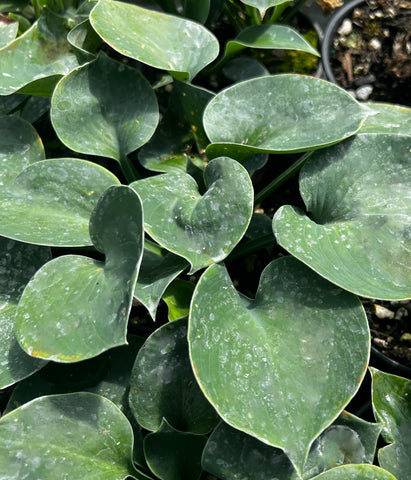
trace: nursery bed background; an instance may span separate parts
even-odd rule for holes
[[[350,479],[403,480],[411,476],[410,445],[411,412],[409,300],[410,296],[410,156],[411,110],[405,105],[357,101],[343,88],[313,75],[323,73],[318,59],[323,30],[330,18],[316,3],[273,0],[120,1],[41,1],[11,0],[0,5],[0,403],[0,479],[184,479],[327,480]],[[372,346],[394,355],[394,362],[384,359]],[[321,1],[330,10],[339,2]]]

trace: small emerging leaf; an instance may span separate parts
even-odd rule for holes
[[[177,279],[169,285],[163,296],[163,301],[167,304],[169,321],[172,321],[186,317],[189,313],[190,303],[195,286],[193,283],[183,280]]]
[[[261,16],[263,17],[267,9],[274,6],[284,3],[288,2],[290,0],[241,0],[244,4],[252,6],[256,8],[260,11]]]

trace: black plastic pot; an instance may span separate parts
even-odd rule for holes
[[[390,358],[378,350],[374,346],[371,349],[371,356],[370,365],[383,371],[389,373],[406,378],[411,379],[411,368],[396,361]]]
[[[351,12],[355,8],[362,4],[366,4],[364,0],[351,0],[346,3],[333,14],[329,21],[327,26],[324,31],[324,35],[321,52],[322,56],[322,62],[325,75],[328,80],[336,84],[338,84],[335,78],[330,62],[330,58],[332,54],[333,40],[336,35],[338,29],[343,21]]]

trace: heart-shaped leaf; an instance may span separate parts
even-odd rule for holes
[[[398,135],[370,134],[359,134],[354,138],[335,146],[313,153],[301,171],[300,190],[310,218],[301,211],[289,206],[280,207],[273,220],[273,229],[278,243],[325,278],[347,290],[367,297],[396,300],[410,297],[411,272],[406,266],[411,264],[409,236],[411,213],[408,195],[411,183],[409,164],[410,138]]]
[[[267,9],[273,6],[275,6],[284,3],[286,3],[290,0],[241,0],[244,4],[255,7],[256,8],[260,11],[262,17],[263,17]]]
[[[192,266],[191,273],[210,264],[224,259],[244,235],[252,215],[253,201],[253,188],[247,172],[238,162],[227,157],[221,157],[209,162],[204,172],[205,183],[209,190],[201,197],[194,179],[189,175],[177,172],[160,175],[135,182],[130,185],[142,198],[145,215],[145,227],[150,236],[168,250],[187,259]]]
[[[18,151],[14,156],[7,158],[6,169],[8,182],[0,187],[0,234],[7,237],[26,242],[43,245],[66,246],[82,246],[91,244],[88,228],[90,215],[99,198],[106,189],[119,183],[118,179],[106,169],[94,163],[76,159],[65,158],[39,161],[29,166],[14,179],[14,171],[19,164],[24,165],[27,161],[30,154],[26,154],[22,151]],[[14,158],[20,162],[8,169],[9,165]]]
[[[111,0],[100,0],[93,10],[90,15],[90,21],[93,27],[103,40],[120,53],[156,68],[168,71],[181,80],[190,80],[208,64],[216,58],[219,48],[218,42],[214,35],[201,25],[192,21],[178,17],[142,8],[138,6]],[[152,31],[156,31],[155,40]]]
[[[121,162],[127,155],[147,142],[154,132],[159,118],[158,107],[154,92],[148,82],[139,71],[111,59],[101,52],[96,60],[74,70],[60,81],[56,88],[52,98],[51,119],[56,132],[63,143],[73,150],[83,153],[109,157]]]
[[[126,329],[143,248],[142,210],[139,198],[131,188],[124,186],[116,186],[110,188],[103,194],[91,216],[90,223],[90,233],[94,246],[106,255],[105,263],[82,256],[70,255],[58,257],[40,269],[26,287],[18,306],[15,324],[16,337],[25,350],[32,356],[63,362],[73,362],[93,357],[110,348],[126,343]]]
[[[236,292],[223,265],[213,265],[203,275],[197,285],[191,304],[189,334],[190,356],[197,379],[206,396],[227,423],[269,444],[283,449],[295,466],[298,472],[302,472],[310,446],[314,440],[340,413],[356,392],[363,378],[368,361],[370,342],[367,320],[358,298],[330,284],[292,257],[283,257],[269,264],[262,274],[255,300],[249,300]]]
[[[380,103],[367,103],[374,111],[378,112],[378,114],[367,117],[359,132],[360,133],[381,133],[407,135],[411,135],[411,108],[396,105]]]
[[[289,50],[296,50],[306,52],[318,56],[319,54],[304,37],[290,27],[283,25],[261,25],[252,25],[242,30],[235,39],[228,42],[226,48],[225,57],[230,57],[246,48],[276,49]]]
[[[50,259],[51,255],[48,248],[19,243],[0,236],[0,389],[4,388],[17,382],[30,375],[44,366],[45,362],[28,356],[19,346],[14,334],[14,319],[18,302],[24,288],[37,269]]]
[[[134,295],[148,310],[154,321],[158,305],[167,287],[187,266],[186,261],[182,258],[160,249],[150,248],[150,245],[146,242],[139,274],[135,288]]]
[[[378,455],[379,464],[384,468],[394,474],[399,480],[411,477],[410,441],[411,421],[411,381],[407,379],[379,371],[375,368],[371,368],[373,380],[373,408],[377,421],[381,422],[383,426],[382,434],[385,440],[391,444],[379,450]]]
[[[4,15],[0,15],[0,49],[4,47],[15,39],[17,35],[18,29],[18,21]]]
[[[199,479],[202,472],[201,465],[201,458],[202,452],[207,440],[206,436],[190,433],[181,432],[173,428],[164,421],[158,431],[147,435],[144,441],[144,449],[147,462],[152,472],[161,480],[195,480]]]
[[[212,144],[207,147],[207,155],[211,157],[226,155],[241,160],[255,153],[273,153],[296,152],[318,149],[338,142],[356,133],[371,110],[367,106],[359,104],[344,90],[331,83],[317,78],[300,75],[285,74],[280,75],[261,77],[245,81],[230,87],[217,94],[209,103],[204,112],[204,127]]]
[[[77,58],[71,54],[69,45],[66,40],[67,33],[64,26],[63,18],[56,15],[48,9],[44,9],[43,14],[35,24],[21,36],[0,50],[0,76],[2,80],[0,84],[0,95],[7,95],[15,92],[25,87],[24,93],[37,95],[50,96],[55,84],[61,76],[78,66]]]
[[[24,478],[40,478],[44,480],[54,480],[58,478],[80,478],[87,480],[102,478],[109,480],[122,480],[129,476],[140,479],[147,478],[136,471],[132,463],[131,456],[133,439],[131,427],[126,418],[113,403],[101,396],[89,393],[76,393],[65,395],[57,395],[39,398],[11,412],[0,419],[0,463],[2,467],[2,476],[10,480],[20,480]]]
[[[181,431],[196,433],[208,433],[217,422],[217,415],[202,393],[197,384],[192,371],[188,354],[187,331],[187,321],[183,319],[169,323],[158,329],[152,334],[138,353],[131,377],[129,402],[131,409],[140,425],[147,430],[155,431],[160,428],[163,418],[171,425]]]

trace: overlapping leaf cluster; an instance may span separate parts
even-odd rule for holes
[[[257,49],[295,49],[315,56],[317,52],[295,29],[279,23],[290,1],[120,1],[49,2],[10,0],[0,18],[0,387],[9,398],[0,425],[1,479],[124,478],[178,480],[197,478],[307,480],[365,479],[400,480],[411,476],[408,435],[411,423],[410,381],[371,369],[376,423],[369,423],[344,410],[360,388],[369,364],[370,336],[367,320],[358,296],[390,300],[407,300],[410,289],[410,156],[411,112],[407,107],[379,104],[360,104],[341,88],[318,78],[293,74],[271,74],[253,57],[238,54]],[[271,261],[263,271],[253,299],[240,294],[230,277],[230,261],[276,243],[291,254]],[[271,218],[254,214],[254,209],[286,179],[300,170],[300,192],[307,211],[285,204]],[[132,303],[141,303],[156,323],[148,334],[133,335]],[[254,172],[271,163],[285,164],[281,176],[269,180],[263,190],[254,192]],[[373,465],[379,433],[388,445],[378,451],[379,466]],[[225,39],[216,36],[224,24],[238,31]],[[168,307],[168,322],[157,311],[162,299]],[[282,154],[300,154],[293,165],[286,164]]]

